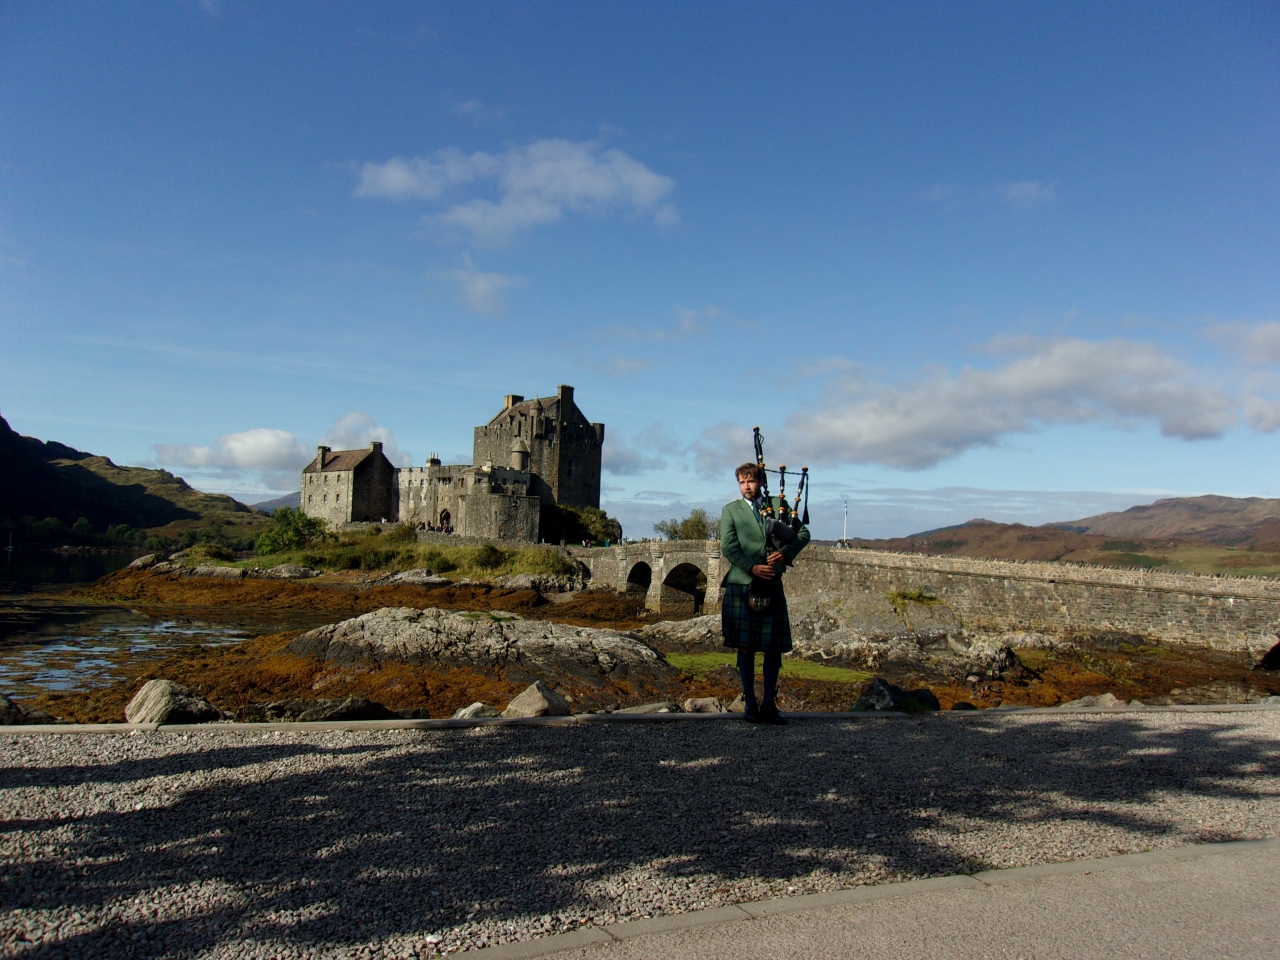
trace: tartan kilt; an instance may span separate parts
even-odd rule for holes
[[[747,603],[748,585],[726,583],[721,606],[723,646],[741,650],[773,652],[789,652],[792,648],[791,629],[784,591],[780,582],[777,587],[769,610],[760,614],[753,613]]]

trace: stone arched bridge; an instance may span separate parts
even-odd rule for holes
[[[1263,655],[1274,645],[1280,652],[1280,579],[1223,577],[1142,569],[1125,569],[1044,562],[1025,562],[893,553],[810,544],[786,576],[788,596],[825,595],[899,603],[922,594],[947,605],[966,628],[995,631],[1035,631],[1073,637],[1130,637]],[[593,583],[622,592],[644,595],[646,608],[664,613],[718,612],[724,579],[730,565],[721,555],[719,541],[653,541],[602,548],[568,548],[590,570]]]
[[[719,541],[654,541],[626,544],[605,548],[569,548],[574,557],[590,569],[593,583],[613,585],[619,592],[644,594],[646,609],[668,613],[715,612],[719,610],[723,579],[729,568],[729,563],[721,558]]]

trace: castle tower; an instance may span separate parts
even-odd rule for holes
[[[517,456],[531,475],[530,494],[540,497],[544,503],[599,507],[604,423],[590,423],[574,403],[574,387],[561,385],[554,397],[526,400],[517,394],[504,397],[504,408],[485,425],[474,429],[473,463],[509,464],[516,469]]]

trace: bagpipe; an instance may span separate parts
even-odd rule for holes
[[[775,550],[794,541],[801,527],[809,524],[808,497],[808,466],[803,466],[799,473],[788,470],[784,464],[773,470],[766,468],[763,449],[763,439],[759,426],[754,426],[753,433],[756,461],[761,473],[761,493],[764,503],[761,512],[765,521],[767,542]],[[768,487],[768,479],[770,472],[779,476],[779,505],[775,508]],[[799,478],[794,497],[794,504],[788,504],[786,493],[786,480],[788,476]],[[800,508],[802,496],[804,501],[803,514]]]

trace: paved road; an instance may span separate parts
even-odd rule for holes
[[[587,960],[626,960],[656,957],[705,960],[855,958],[861,960],[1031,958],[1264,958],[1280,958],[1280,840],[1218,844],[1054,866],[1025,868],[766,902],[614,927],[608,940],[575,949],[551,952],[568,945],[566,937],[475,952],[476,960],[514,960],[518,957],[549,956]],[[605,931],[591,930],[576,936],[601,940]]]

